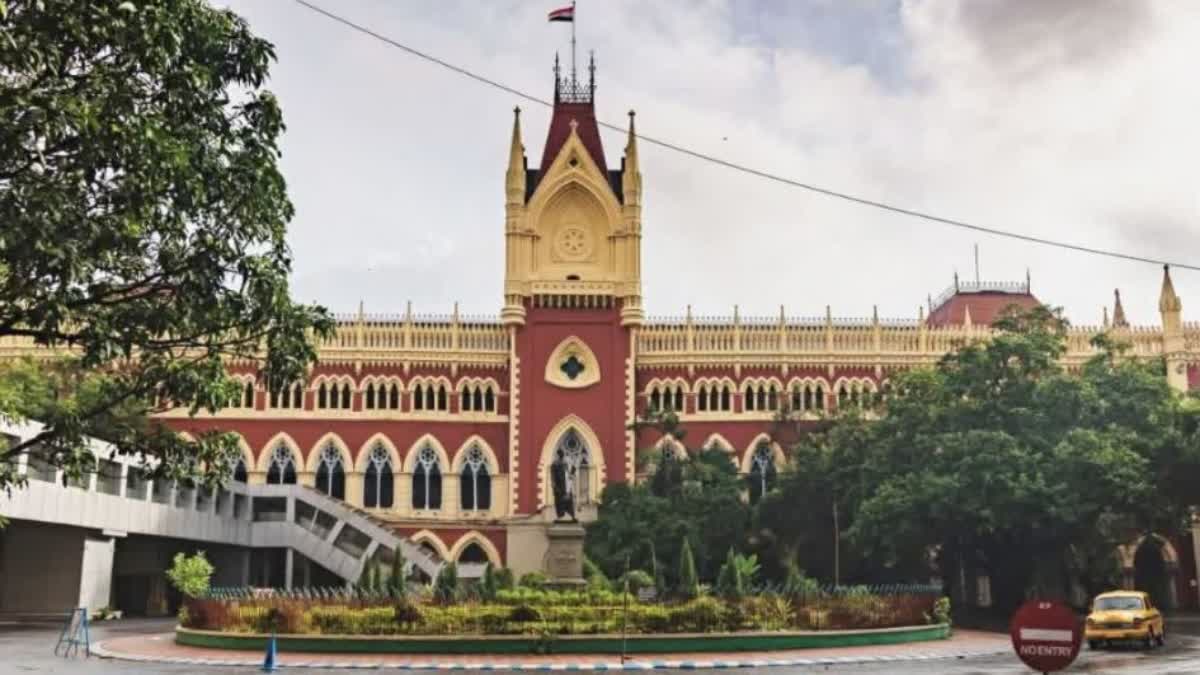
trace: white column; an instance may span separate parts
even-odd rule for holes
[[[285,551],[285,573],[284,586],[286,590],[291,590],[293,586],[294,560],[294,550],[288,547]]]

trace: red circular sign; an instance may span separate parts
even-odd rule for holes
[[[1011,621],[1010,632],[1014,649],[1019,658],[1032,669],[1046,673],[1064,669],[1074,661],[1080,649],[1082,633],[1079,619],[1070,607],[1050,601],[1034,600],[1026,603],[1018,610]]]

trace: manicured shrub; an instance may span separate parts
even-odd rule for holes
[[[394,553],[393,560],[387,586],[389,591],[393,598],[401,598],[405,596],[407,591],[407,584],[404,575],[405,559],[400,548],[398,546]]]
[[[504,567],[502,567],[496,571],[497,590],[513,590],[516,586],[514,575],[511,569]]]
[[[699,596],[699,586],[693,554],[688,538],[684,536],[680,556],[679,582],[678,595],[685,600],[690,600]]]
[[[549,581],[545,574],[538,572],[530,572],[521,576],[519,583],[519,587],[535,589],[541,589],[546,587]]]
[[[528,605],[521,605],[512,609],[508,617],[509,621],[518,623],[523,622],[529,622],[540,621],[542,617],[539,611]]]
[[[744,595],[745,591],[742,578],[739,572],[737,560],[732,547],[728,552],[726,559],[719,571],[716,586],[717,593],[726,599],[733,600],[739,599]]]
[[[458,599],[460,590],[456,563],[452,562],[448,562],[442,566],[435,581],[434,588],[434,601],[444,604],[449,604],[454,602]]]

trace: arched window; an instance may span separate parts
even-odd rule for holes
[[[708,390],[707,386],[702,386],[697,389],[696,405],[698,411],[707,411],[708,407]]]
[[[371,450],[364,477],[364,506],[368,508],[392,508],[394,500],[394,476],[389,453],[383,445],[377,444]]]
[[[425,406],[427,410],[436,410],[435,399],[435,389],[432,384],[425,386]]]
[[[326,383],[322,382],[317,391],[317,409],[324,409],[329,407],[328,400],[328,389]]]
[[[248,473],[244,458],[239,458],[232,473],[232,481],[244,484],[248,482]]]
[[[478,543],[473,541],[463,548],[459,555],[458,560],[459,563],[476,563],[485,564],[490,562],[485,550]]]
[[[587,448],[579,434],[573,429],[569,429],[563,436],[555,450],[553,464],[562,467],[566,481],[566,490],[573,495],[575,507],[590,502],[589,462]]]
[[[336,446],[331,443],[322,448],[317,468],[316,477],[316,486],[317,490],[337,499],[345,500],[345,474],[342,462],[342,457]]]
[[[242,403],[242,407],[247,408],[254,408],[254,383],[251,381],[246,381],[243,391]]]
[[[460,410],[464,411],[468,411],[472,410],[471,405],[472,401],[471,396],[471,387],[466,387],[461,391],[460,406]]]
[[[389,408],[397,411],[400,407],[400,394],[399,387],[394,383],[390,386],[389,393]]]
[[[292,385],[291,389],[292,393],[292,408],[299,409],[303,408],[303,387],[298,383]]]
[[[424,410],[424,395],[425,385],[418,384],[413,390],[413,410]]]
[[[442,385],[438,387],[437,396],[437,404],[436,409],[442,411],[448,410],[448,398],[446,386]]]
[[[719,409],[725,411],[731,410],[731,403],[732,393],[731,389],[728,385],[724,385],[721,390],[720,403]]]
[[[491,387],[488,387],[484,395],[484,409],[488,412],[496,412],[496,397]]]
[[[762,442],[755,449],[751,460],[748,478],[749,497],[752,504],[756,503],[773,487],[777,473],[771,448],[768,443]]]
[[[461,506],[463,510],[474,510],[485,511],[490,509],[491,501],[490,486],[490,477],[485,455],[480,447],[476,445],[471,447],[467,452],[462,469],[460,482]]]
[[[743,395],[743,406],[745,410],[750,411],[755,410],[755,401],[753,386],[747,385]]]
[[[420,510],[435,510],[441,508],[442,484],[442,479],[436,451],[426,444],[419,452],[412,476],[412,508]]]
[[[352,408],[352,390],[349,384],[347,383],[342,385],[341,396],[341,408],[348,410]]]
[[[472,409],[476,411],[480,411],[484,410],[483,401],[482,387],[474,388],[472,405],[473,405]]]
[[[656,386],[651,392],[648,403],[648,407],[649,411],[654,412],[658,411],[662,408],[661,401],[661,395],[659,390]]]
[[[375,409],[375,400],[376,386],[373,384],[367,384],[364,394],[364,400],[363,404],[364,408],[368,410]],[[385,407],[381,405],[380,408]]]
[[[682,413],[684,410],[684,392],[682,387],[677,387],[674,391],[673,411]]]
[[[293,484],[297,483],[295,465],[292,452],[284,445],[279,445],[273,451],[266,478],[267,484]]]

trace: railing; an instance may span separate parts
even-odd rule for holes
[[[996,334],[989,326],[930,326],[920,321],[871,319],[859,320],[835,319],[816,320],[746,319],[735,316],[732,320],[693,321],[690,317],[680,320],[662,320],[649,323],[639,330],[637,344],[639,358],[685,362],[693,358],[706,356],[739,357],[771,356],[832,357],[837,355],[935,358],[967,342],[987,339]],[[1098,335],[1106,331],[1115,339],[1128,343],[1130,354],[1141,357],[1158,356],[1164,354],[1163,331],[1158,327],[1127,327],[1116,329],[1094,326],[1072,326],[1066,332],[1067,360],[1083,360],[1100,352],[1091,342]],[[1200,351],[1200,323],[1184,324],[1183,335],[1187,351]]]

